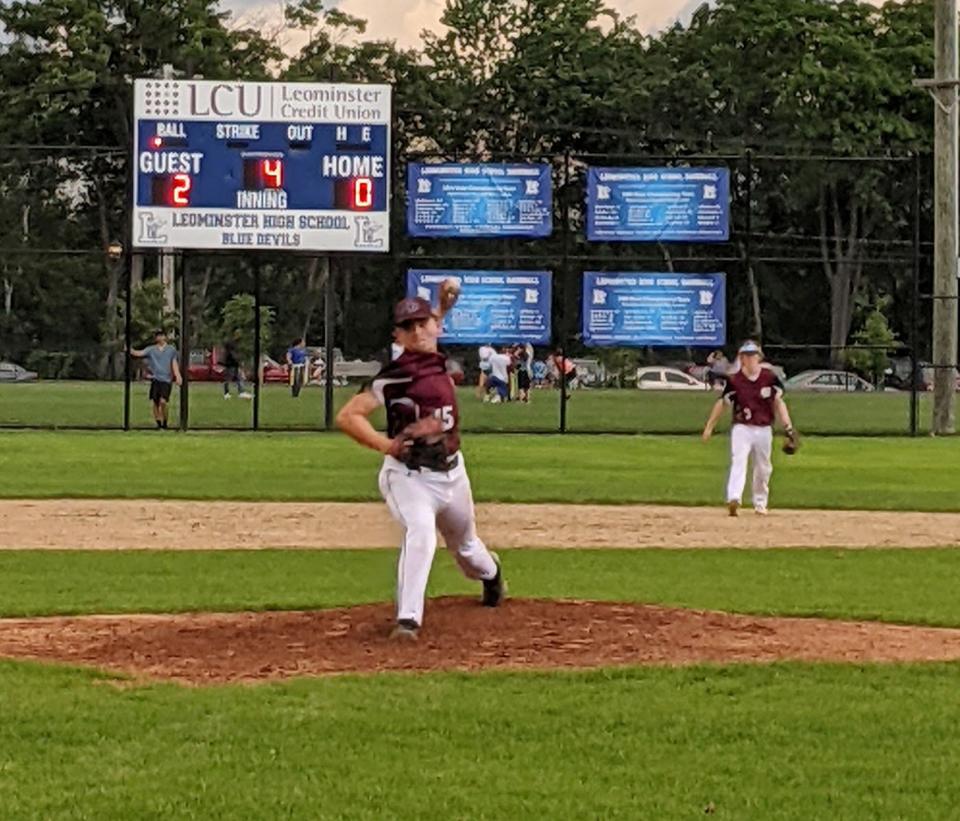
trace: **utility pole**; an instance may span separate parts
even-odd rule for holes
[[[933,80],[917,81],[915,85],[928,88],[935,102],[935,147],[934,160],[935,194],[934,198],[935,230],[933,308],[933,340],[934,390],[933,433],[937,435],[955,433],[955,392],[958,339],[958,111],[957,99],[958,73],[958,0],[935,0],[935,76]]]

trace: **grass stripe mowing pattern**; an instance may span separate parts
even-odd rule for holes
[[[662,550],[620,551],[522,550],[502,551],[513,596],[631,601],[759,614],[806,615],[960,627],[960,550],[910,550],[870,551],[770,550]],[[394,590],[396,550],[372,551],[254,551],[166,552],[0,551],[0,614],[7,616],[94,613],[310,609],[389,600]],[[477,592],[477,584],[464,581],[447,555],[437,555],[429,591],[434,595]]]
[[[787,665],[575,673],[348,677],[265,686],[188,689],[168,685],[120,689],[89,673],[0,662],[4,715],[0,728],[0,816],[5,818],[108,819],[151,818],[310,819],[697,818],[712,804],[719,819],[939,819],[952,816],[960,800],[960,751],[954,734],[960,711],[957,665],[862,667]]]
[[[380,501],[375,479],[380,456],[358,447],[338,434],[185,434],[155,431],[146,434],[19,432],[0,433],[0,498],[92,497],[259,500]],[[719,437],[705,447],[697,437],[547,436],[482,435],[465,438],[464,447],[477,501],[715,504],[721,499],[727,460],[727,439]],[[808,438],[800,454],[791,458],[775,452],[772,503],[784,507],[902,510],[957,510],[960,497],[960,439],[882,439]]]

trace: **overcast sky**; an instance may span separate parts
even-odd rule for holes
[[[367,20],[369,24],[367,35],[372,39],[396,39],[401,46],[417,45],[420,32],[424,28],[435,30],[439,28],[439,20],[445,0],[340,0],[335,4],[344,11]],[[634,15],[640,28],[648,32],[653,32],[668,26],[679,17],[688,16],[704,0],[607,0],[608,6],[625,16]],[[279,21],[283,0],[221,0],[222,6],[236,13],[252,12],[269,15]]]

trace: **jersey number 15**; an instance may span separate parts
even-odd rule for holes
[[[448,405],[434,410],[433,416],[441,420],[443,424],[443,431],[446,432],[452,430],[455,424],[455,419],[453,411],[453,406]]]

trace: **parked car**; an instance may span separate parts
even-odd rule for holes
[[[263,355],[261,361],[261,379],[263,384],[274,383],[280,383],[289,384],[289,371],[287,365],[279,363],[267,355]]]
[[[830,370],[809,370],[798,374],[785,381],[786,390],[801,391],[826,392],[869,392],[875,390],[874,386],[856,374],[850,372]]]
[[[636,372],[636,388],[643,390],[665,390],[704,391],[709,389],[707,384],[675,368],[659,366],[639,367]]]
[[[190,359],[188,367],[189,382],[223,382],[224,367],[219,363],[217,350],[193,350],[190,354]]]
[[[31,382],[38,380],[38,373],[30,371],[17,364],[9,362],[0,362],[0,382],[8,383],[19,382]]]

